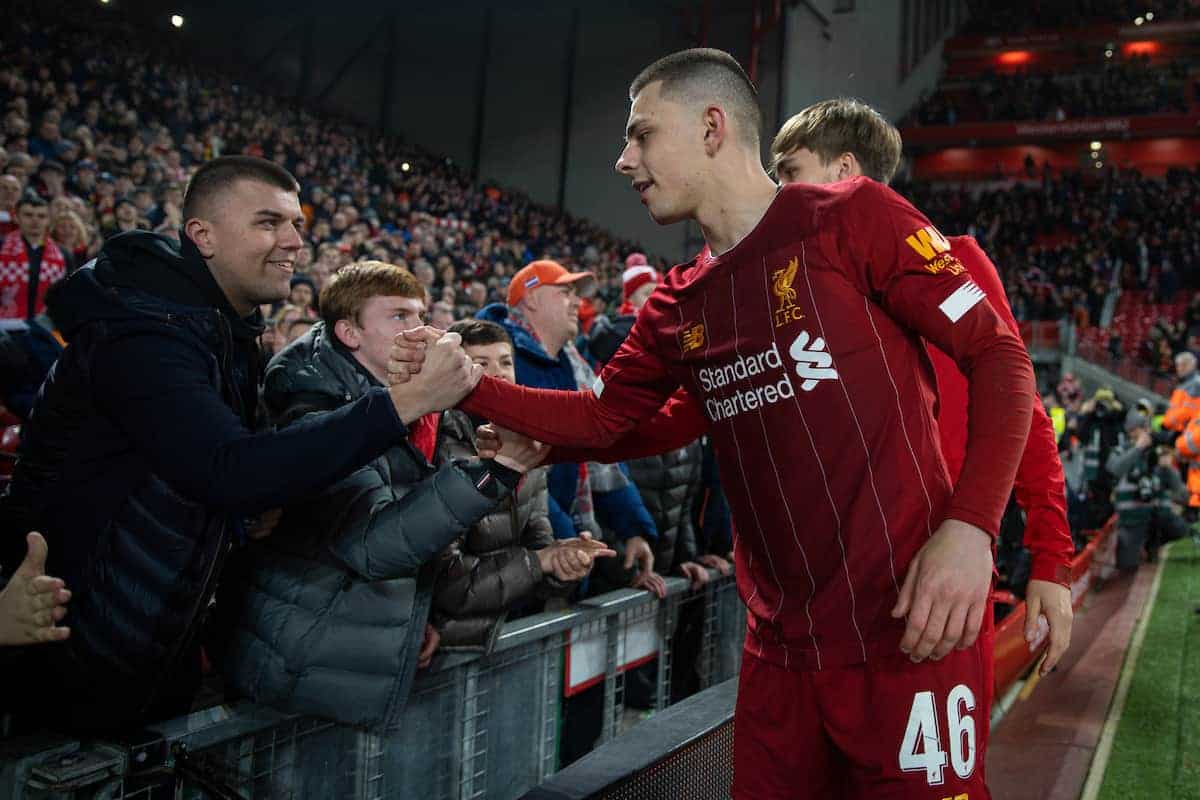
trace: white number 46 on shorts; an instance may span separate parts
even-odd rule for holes
[[[899,754],[899,767],[906,772],[925,772],[929,786],[941,786],[944,781],[944,771],[948,760],[941,736],[934,691],[918,692],[914,697]],[[973,775],[976,759],[976,722],[970,714],[976,707],[975,697],[970,687],[960,684],[952,689],[946,699],[946,718],[948,725],[946,744],[949,749],[949,761],[957,777],[964,780]]]

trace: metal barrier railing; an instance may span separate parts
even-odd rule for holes
[[[724,800],[729,797],[733,768],[733,723],[738,680],[730,679],[686,699],[615,741],[609,743],[553,776],[523,796],[520,800],[643,800],[684,797],[694,800]]]
[[[152,727],[140,741],[88,742],[46,737],[0,741],[0,798],[103,798],[107,800],[156,800],[160,798],[350,798],[368,800],[392,798],[513,800],[558,770],[563,698],[603,685],[603,717],[596,734],[600,744],[613,739],[620,729],[627,673],[649,662],[658,664],[653,706],[660,711],[671,704],[672,672],[695,669],[695,685],[705,689],[737,675],[746,616],[732,577],[715,577],[702,591],[691,592],[683,579],[667,578],[668,596],[661,601],[646,592],[626,589],[588,599],[564,611],[538,614],[506,623],[492,653],[485,657],[447,656],[418,677],[398,731],[371,733],[312,718],[284,714],[249,703],[218,706]],[[698,652],[692,663],[673,663],[674,636],[680,619],[700,620]]]

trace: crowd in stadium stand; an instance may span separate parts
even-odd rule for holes
[[[22,183],[0,184],[0,230],[11,231],[17,196],[33,187],[51,203],[51,229],[75,266],[96,253],[105,237],[119,231],[140,228],[175,233],[185,178],[196,165],[223,152],[262,155],[286,166],[301,181],[308,242],[298,265],[318,289],[333,270],[358,258],[372,257],[409,267],[431,290],[434,301],[454,305],[460,317],[494,299],[514,269],[540,256],[594,271],[602,279],[601,298],[619,296],[623,255],[641,248],[612,236],[587,222],[538,205],[519,193],[487,184],[478,186],[452,161],[370,132],[348,120],[315,115],[258,89],[209,77],[162,56],[162,42],[146,41],[133,30],[85,30],[39,26],[28,18],[6,28],[2,35],[6,59],[0,71],[0,104],[4,108],[5,170]],[[146,45],[135,52],[111,43],[131,39]]]
[[[945,230],[968,232],[976,237],[1001,269],[1014,313],[1019,320],[1072,320],[1082,325],[1098,324],[1106,295],[1114,284],[1128,288],[1151,287],[1164,302],[1173,299],[1179,291],[1200,289],[1200,232],[1188,222],[1200,209],[1200,169],[1171,171],[1164,180],[1146,178],[1133,169],[1107,169],[1100,174],[1084,171],[1055,175],[1046,170],[1038,179],[980,191],[966,185],[952,187],[918,183],[897,187]],[[1040,175],[1036,166],[1028,160],[1029,178]]]
[[[1150,327],[1145,338],[1138,346],[1137,351],[1134,355],[1139,363],[1151,369],[1156,376],[1169,377],[1175,374],[1174,360],[1177,353],[1187,351],[1200,355],[1200,295],[1195,295],[1188,305],[1182,319],[1158,318]]]
[[[1023,3],[996,3],[989,0],[968,0],[970,18],[962,33],[966,35],[989,35],[1021,33],[1042,30],[1069,30],[1100,25],[1129,25],[1140,17],[1145,21],[1161,21],[1176,20],[1200,16],[1200,10],[1192,0],[1035,0]]]
[[[968,88],[943,90],[934,94],[911,115],[911,122],[927,125],[951,125],[965,123],[1007,121],[1056,121],[1093,117],[1186,112],[1189,81],[1187,64],[1177,60],[1164,65],[1151,64],[1149,56],[1114,57],[1096,69],[1053,73],[1032,70],[1005,74],[989,72],[970,80]]]

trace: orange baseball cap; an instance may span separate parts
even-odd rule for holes
[[[578,289],[581,296],[588,296],[595,289],[595,279],[593,273],[589,272],[572,273],[556,262],[548,260],[537,260],[525,266],[513,276],[509,285],[506,304],[511,307],[518,305],[527,292],[539,286],[552,285],[566,285],[578,282],[582,282]]]

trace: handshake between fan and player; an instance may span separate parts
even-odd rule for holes
[[[459,334],[423,325],[396,336],[388,364],[389,390],[401,418],[407,425],[424,415],[453,408],[475,388],[484,373],[483,367],[473,363],[464,349]],[[523,473],[539,465],[548,451],[547,446],[526,437],[488,427],[481,430],[482,457],[493,458],[503,465]]]
[[[915,661],[941,658],[956,648],[971,647],[980,633],[988,603],[992,571],[991,537],[984,531],[963,521],[949,519],[944,522],[910,563],[893,616],[906,619],[906,631],[899,647]],[[453,407],[475,388],[483,373],[482,367],[472,364],[456,334],[425,326],[399,334],[395,339],[389,359],[388,372],[394,401],[402,394],[421,414]],[[505,464],[506,450],[520,453],[525,471],[543,460],[548,448],[527,438],[489,425],[479,430],[478,448],[482,457],[493,457]],[[406,423],[412,420],[402,413]]]
[[[426,414],[451,409],[474,389],[485,371],[481,366],[474,364],[462,345],[459,334],[426,326],[401,333],[396,338],[388,365],[389,391],[405,425]],[[616,555],[604,542],[592,539],[586,532],[575,538],[558,540],[535,553],[543,572],[566,582],[582,580],[589,573],[595,560]],[[479,428],[476,445],[479,457],[492,459],[506,467],[524,473],[539,466],[545,458],[549,448],[533,439],[490,425]]]

